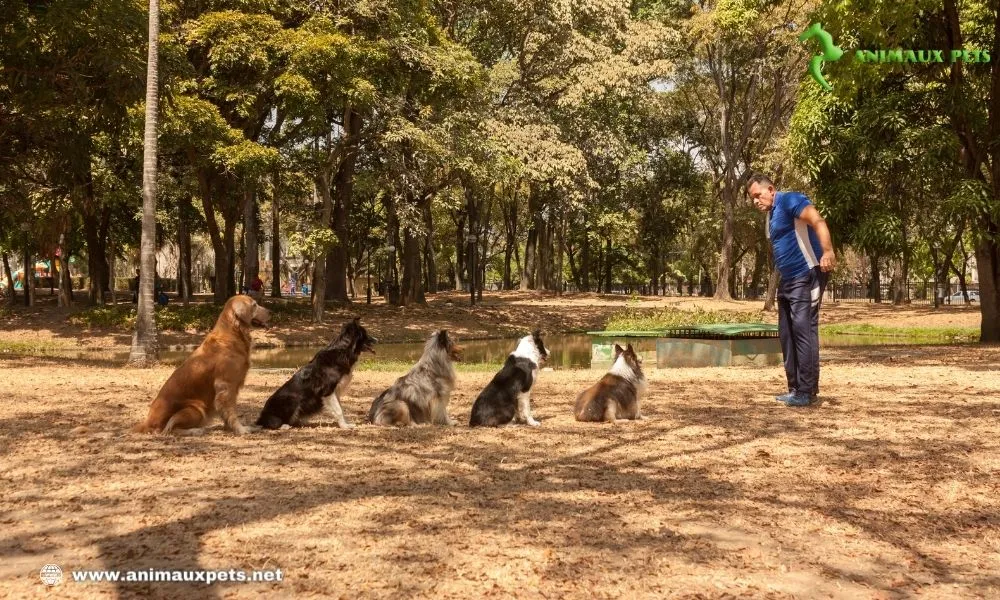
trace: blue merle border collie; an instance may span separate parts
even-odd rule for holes
[[[530,403],[531,390],[541,363],[548,359],[549,353],[543,342],[540,331],[536,329],[533,333],[520,339],[516,348],[507,358],[504,365],[477,398],[473,406],[469,426],[499,426],[516,423],[538,426],[539,422],[532,417]]]
[[[374,353],[374,345],[378,340],[369,335],[366,329],[360,325],[360,318],[356,318],[344,324],[339,335],[325,348],[319,352],[268,398],[256,423],[260,428],[275,429],[297,426],[310,417],[324,413],[336,419],[339,428],[345,429],[353,426],[346,421],[340,401],[352,379],[352,371],[362,352],[367,351]]]

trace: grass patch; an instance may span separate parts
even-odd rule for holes
[[[894,338],[905,338],[909,340],[920,340],[935,341],[946,340],[976,342],[981,337],[979,328],[963,327],[888,327],[869,324],[832,324],[820,326],[820,333],[826,335],[849,335]]]
[[[39,341],[25,342],[0,340],[0,356],[25,356],[29,357],[52,356],[61,356],[72,350],[73,346],[52,342],[43,342]]]
[[[187,307],[179,305],[157,306],[155,319],[159,330],[179,331],[194,330],[205,331],[211,329],[219,315],[220,308],[213,304],[192,304]],[[67,318],[71,324],[84,327],[129,331],[135,327],[136,311],[135,305],[91,306]]]
[[[652,311],[628,308],[623,311],[612,315],[605,324],[605,331],[652,331],[683,326],[766,322],[763,311],[714,311],[697,308],[691,311],[672,308],[663,308]]]
[[[68,322],[73,325],[93,328],[116,329],[130,329],[134,328],[136,313],[135,307],[130,305],[116,305],[114,306],[96,306],[87,308],[68,317]]]

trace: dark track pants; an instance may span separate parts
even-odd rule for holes
[[[777,292],[779,316],[779,333],[789,391],[795,390],[812,394],[818,393],[819,373],[819,338],[818,333],[819,311],[822,298],[829,275],[816,266],[807,275],[789,280],[782,279]]]

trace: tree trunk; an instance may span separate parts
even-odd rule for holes
[[[977,271],[979,276],[981,321],[981,342],[988,343],[995,343],[1000,341],[1000,299],[1000,252],[995,237],[997,233],[995,225],[989,223],[986,228],[988,236],[976,248]]]
[[[536,257],[538,232],[532,224],[528,231],[524,256],[524,262],[520,281],[519,290],[524,290],[535,289]]]
[[[397,257],[402,251],[402,244],[400,239],[399,222],[394,200],[390,194],[384,194],[383,199],[383,205],[386,216],[387,241],[390,249],[387,256],[386,291],[386,299],[389,304],[400,305],[400,294],[399,275],[397,267]]]
[[[503,284],[504,290],[513,290],[512,268],[511,264],[515,250],[517,239],[516,235],[517,233],[517,189],[515,186],[514,196],[512,200],[504,205],[505,242],[504,251],[504,261]]]
[[[716,280],[717,286],[714,297],[721,300],[732,300],[730,282],[734,268],[733,261],[735,218],[735,191],[727,179],[722,192],[722,198],[725,209],[724,214],[722,247]]]
[[[59,275],[60,279],[59,288],[59,305],[65,307],[71,307],[73,302],[72,279],[70,271],[70,252],[61,241],[60,245],[61,249],[60,265],[61,267]]]
[[[777,289],[779,280],[779,273],[777,269],[772,266],[768,279],[768,283],[764,307],[764,311],[771,311],[775,310]]]
[[[870,260],[871,264],[871,270],[872,274],[871,279],[871,284],[870,295],[874,303],[881,303],[881,277],[879,265],[879,258],[877,254],[872,256]]]
[[[530,188],[528,203],[528,211],[531,222],[529,227],[525,249],[523,269],[521,275],[520,290],[536,289],[536,279],[538,267],[538,248],[540,232],[539,228],[541,207],[539,200],[537,186],[533,184]]]
[[[209,173],[202,170],[198,174],[200,193],[207,227],[212,244],[214,255],[214,282],[213,299],[216,304],[224,304],[231,295],[232,267],[230,260],[230,247],[232,241],[229,234],[230,226],[235,230],[235,223],[226,222],[224,232],[220,231],[216,217],[215,205],[212,196],[212,187]]]
[[[89,300],[92,305],[104,304],[104,292],[107,288],[109,266],[108,268],[106,253],[106,239],[101,234],[102,227],[98,215],[83,213],[84,230],[88,256],[88,268],[90,281]]]
[[[433,241],[434,243],[434,230],[433,215],[431,209],[431,204],[428,200],[423,207],[423,217],[426,233],[424,239],[423,258],[425,265],[426,280],[427,282],[426,288],[428,293],[432,294],[436,294],[438,290],[438,276]]]
[[[466,279],[465,273],[466,267],[465,230],[467,219],[467,213],[463,210],[460,214],[459,218],[455,219],[456,228],[455,245],[455,291],[465,291]]]
[[[225,249],[227,260],[226,284],[228,293],[226,299],[239,293],[236,283],[236,268],[238,264],[236,248],[237,242],[236,230],[238,222],[234,219],[226,221],[224,228],[225,235],[224,239]]]
[[[23,269],[25,280],[24,286],[25,296],[24,306],[29,307],[34,306],[34,300],[35,296],[34,289],[34,279],[33,258],[30,250],[30,246],[25,243],[23,258],[24,262]]]
[[[900,259],[898,266],[899,272],[894,291],[893,305],[902,305],[907,301],[908,283],[908,266],[905,252]]]
[[[150,366],[158,361],[157,335],[154,317],[154,293],[156,250],[156,198],[158,90],[158,56],[159,14],[158,0],[149,0],[148,49],[143,162],[143,183],[142,226],[140,250],[140,275],[136,324],[128,363],[133,366]]]
[[[242,274],[243,284],[240,289],[249,288],[255,279],[260,275],[258,207],[256,199],[256,189],[252,188],[244,192],[243,249],[243,261]]]
[[[347,284],[349,253],[349,225],[353,196],[354,177],[357,157],[357,148],[361,125],[361,117],[348,106],[344,112],[344,137],[340,143],[344,145],[345,152],[334,176],[331,219],[328,224],[337,238],[338,246],[327,254],[326,271],[327,280],[326,295],[327,300],[343,303],[350,303]]]
[[[423,291],[423,285],[421,263],[421,247],[418,235],[410,226],[404,226],[404,233],[402,259],[403,266],[402,287],[400,297],[400,305],[404,306],[416,304],[425,304],[426,302]]]
[[[565,215],[561,213],[558,225],[556,245],[557,252],[556,269],[556,275],[555,279],[557,295],[562,295],[564,290],[564,252],[566,224]]]
[[[271,296],[275,298],[281,298],[281,275],[280,262],[281,258],[280,245],[279,202],[279,189],[280,173],[276,169],[273,175],[272,220],[271,243],[271,255],[272,269]]]
[[[54,255],[49,257],[50,269],[49,267],[50,283],[50,297],[55,295],[56,281],[56,259]]]
[[[476,293],[479,275],[478,252],[477,235],[479,231],[479,208],[473,187],[467,183],[464,189],[466,201],[466,213],[468,217],[468,233],[466,240],[467,262],[469,279],[470,305],[476,305]]]
[[[5,275],[8,282],[8,303],[13,305],[16,301],[16,294],[14,288],[14,281],[10,266],[9,259],[7,253],[2,253],[2,261]]]
[[[189,222],[191,207],[191,198],[187,195],[182,195],[178,205],[178,254],[179,260],[177,277],[178,295],[184,306],[188,306],[193,294],[192,283],[192,262],[191,239]]]
[[[555,289],[554,276],[554,251],[555,227],[552,219],[546,220],[538,213],[539,221],[538,226],[539,232],[539,239],[537,256],[536,283],[536,289],[551,290]]]
[[[110,293],[110,301],[112,305],[117,305],[117,300],[115,275],[116,263],[116,252],[113,245],[109,247],[108,258],[109,269],[108,274],[108,289]]]
[[[329,249],[324,249],[319,252],[315,260],[312,293],[313,321],[320,324],[323,320],[326,296],[327,278],[327,268],[326,263]],[[314,193],[318,193],[322,199],[322,210],[320,223],[327,224],[331,222],[333,210],[333,202],[327,181],[322,175],[316,178]]]
[[[581,251],[582,255],[581,260],[581,291],[590,292],[590,281],[591,259],[590,252],[589,227],[584,226],[583,239]]]
[[[612,248],[612,241],[609,235],[605,240],[605,244],[604,285],[605,293],[612,294],[612,276],[613,262],[611,258]]]

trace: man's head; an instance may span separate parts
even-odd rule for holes
[[[761,173],[755,173],[749,179],[747,183],[747,192],[754,204],[759,210],[764,211],[770,210],[773,204],[776,190],[772,181],[765,175]]]

